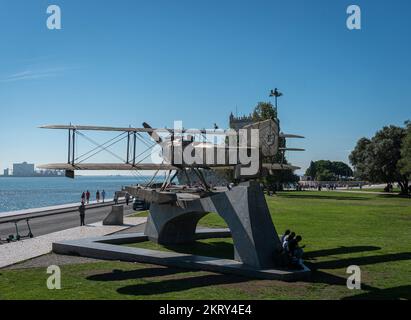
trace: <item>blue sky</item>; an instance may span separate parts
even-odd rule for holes
[[[277,86],[284,94],[278,105],[283,132],[305,134],[306,140],[290,141],[290,146],[307,148],[305,153],[288,153],[288,158],[295,164],[306,168],[311,160],[326,159],[347,161],[348,154],[360,137],[373,135],[378,128],[390,124],[402,125],[404,121],[411,118],[411,43],[411,2],[406,0],[388,1],[318,1],[227,1],[208,0],[128,1],[56,0],[50,1],[0,0],[0,159],[0,168],[8,167],[14,162],[27,161],[41,163],[66,161],[66,133],[36,129],[40,124],[65,123],[125,126],[139,126],[146,121],[157,127],[172,126],[174,120],[182,120],[185,128],[211,128],[215,121],[220,127],[227,127],[229,112],[249,113],[258,101],[267,101],[269,90]],[[351,4],[360,5],[362,12],[362,30],[351,31],[346,28],[346,7]],[[62,12],[62,30],[46,29],[47,6],[51,4],[60,5]]]

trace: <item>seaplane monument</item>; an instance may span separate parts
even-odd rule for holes
[[[218,130],[188,130],[181,128],[169,129],[165,128],[155,129],[144,123],[142,128],[63,125],[47,125],[40,128],[68,130],[68,158],[66,163],[41,165],[40,168],[65,170],[67,177],[74,178],[74,172],[78,170],[117,170],[154,171],[153,178],[146,184],[125,187],[125,191],[136,197],[150,203],[149,214],[144,233],[115,235],[98,238],[53,243],[53,251],[62,254],[73,254],[102,259],[112,259],[237,274],[258,278],[288,280],[299,279],[308,275],[311,271],[304,266],[300,271],[288,268],[288,257],[283,251],[258,179],[270,174],[275,170],[294,170],[298,167],[273,161],[277,155],[289,151],[303,151],[303,149],[280,147],[280,139],[295,138],[304,138],[301,136],[281,133],[278,118],[248,123],[240,129]],[[214,258],[210,251],[210,257],[127,247],[118,245],[150,240],[163,245],[176,245],[193,243],[196,239],[227,237],[232,236],[234,248],[234,260]],[[98,131],[117,132],[117,137],[95,147],[84,155],[76,156],[76,138],[88,131]],[[126,156],[121,163],[90,163],[85,161],[97,152],[104,151],[121,139],[126,140]],[[142,139],[144,133],[152,143],[148,147],[160,146],[162,153],[162,163],[143,162],[139,157],[142,153],[137,151],[137,141]],[[211,212],[219,214],[228,225],[228,229],[198,229],[197,225],[200,219]],[[161,171],[166,173],[163,183],[158,183],[154,178]]]

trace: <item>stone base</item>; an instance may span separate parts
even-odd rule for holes
[[[123,205],[113,205],[111,211],[103,221],[103,225],[123,225],[124,223],[124,209]]]
[[[131,262],[136,262],[161,265],[165,266],[208,271],[229,274],[233,274],[252,278],[281,280],[286,281],[293,281],[305,279],[310,276],[310,270],[306,267],[302,270],[271,269],[257,269],[234,260],[178,253],[121,246],[120,244],[134,243],[148,241],[148,237],[142,233],[134,233],[132,234],[124,234],[79,240],[65,241],[53,243],[53,252],[59,254],[76,255],[93,258],[108,260],[117,260]],[[217,238],[225,238],[231,236],[229,229],[199,229],[196,233],[196,239]]]
[[[255,181],[249,181],[222,192],[212,193],[203,197],[181,197],[181,194],[169,192],[168,196],[179,197],[179,200],[171,203],[163,203],[153,202],[150,207],[150,213],[146,224],[145,233],[151,241],[164,245],[185,244],[191,243],[195,240],[197,226],[200,219],[211,212],[215,212],[221,216],[230,230],[234,246],[234,260],[257,269],[281,268],[288,263],[282,253],[282,247],[274,225],[263,193],[259,183]],[[140,189],[139,195],[145,199],[152,201],[154,195],[164,198],[164,194],[150,189],[144,190]]]

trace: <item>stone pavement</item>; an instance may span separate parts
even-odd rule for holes
[[[0,245],[0,268],[8,266],[30,259],[49,253],[52,249],[52,243],[55,242],[88,238],[105,236],[120,231],[145,223],[147,218],[143,217],[124,217],[124,225],[120,226],[103,226],[101,222],[91,224],[81,227],[76,227],[44,235],[30,239]]]

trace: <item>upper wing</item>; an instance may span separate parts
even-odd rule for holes
[[[88,131],[109,131],[132,132],[142,132],[151,133],[155,132],[162,133],[178,133],[201,134],[224,135],[232,135],[237,134],[232,130],[225,130],[203,129],[199,130],[193,129],[178,129],[158,128],[144,127],[146,128],[128,127],[112,127],[102,126],[68,125],[45,125],[38,127],[44,129],[54,129]]]

